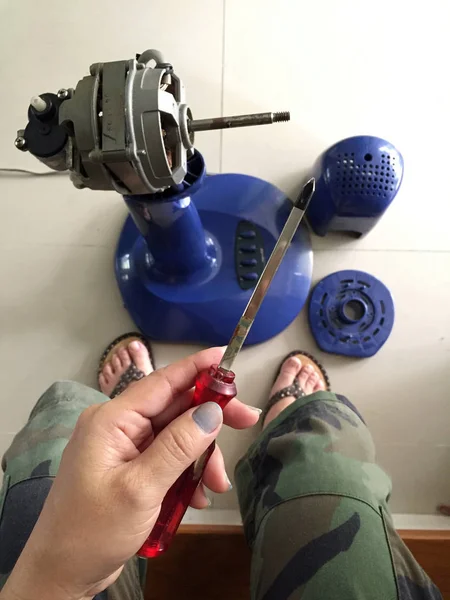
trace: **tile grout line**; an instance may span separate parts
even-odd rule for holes
[[[312,248],[313,252],[337,252],[341,253],[346,252],[353,252],[370,253],[368,252],[378,253],[382,252],[387,253],[411,253],[415,254],[419,253],[426,254],[450,254],[450,250],[430,249],[392,248],[385,249],[377,248],[366,248],[342,249],[330,246],[329,248]]]
[[[225,65],[225,49],[226,44],[225,40],[226,24],[226,0],[223,0],[222,19],[222,62],[221,85],[221,92],[220,111],[222,118],[224,115],[224,101]],[[222,173],[223,163],[223,130],[220,130],[219,137],[219,173]]]
[[[423,254],[450,254],[450,249],[446,250],[434,249],[391,248],[384,249],[380,248],[338,248],[332,246],[328,247],[312,248],[314,253],[324,253],[328,252],[341,253],[351,252],[352,253],[368,253]],[[59,248],[92,249],[109,251],[115,248],[112,246],[97,244],[88,244],[50,243],[32,242],[25,244],[19,244],[7,242],[0,242],[0,248],[6,249],[39,247],[37,248]]]

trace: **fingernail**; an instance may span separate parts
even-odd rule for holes
[[[257,407],[249,406],[249,408],[253,411],[255,411],[259,416],[262,412],[262,409],[261,409]]]
[[[207,403],[200,405],[192,414],[193,419],[202,430],[204,432],[208,434],[212,433],[222,422],[222,411],[219,405],[214,402],[207,402]]]
[[[140,342],[136,341],[132,341],[129,346],[131,348],[135,350],[139,350],[141,349],[141,345]]]
[[[233,486],[228,476],[227,475],[227,480],[229,487],[228,486],[228,491],[231,491],[233,488]]]
[[[207,498],[207,503],[208,501],[207,508],[208,508],[212,506],[212,502],[210,498]]]

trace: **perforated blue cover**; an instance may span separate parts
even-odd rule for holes
[[[371,230],[382,216],[395,197],[400,187],[404,168],[402,154],[387,140],[371,136],[355,136],[341,141],[330,148],[320,156],[315,165],[313,174],[316,179],[316,192],[307,212],[308,221],[315,233],[322,236],[331,231],[344,231],[362,235]]]

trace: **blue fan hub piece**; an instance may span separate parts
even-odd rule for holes
[[[373,356],[386,342],[391,332],[394,321],[394,303],[388,288],[379,280],[366,272],[353,270],[344,270],[332,274],[321,280],[313,290],[309,304],[309,322],[312,333],[320,349],[330,353],[363,358]]]
[[[324,236],[331,231],[343,231],[361,236],[369,232],[377,223],[397,195],[402,181],[404,166],[402,155],[391,143],[381,138],[370,136],[355,136],[338,142],[321,155],[315,164],[313,174],[316,179],[316,192],[307,212],[308,222],[317,235]]]

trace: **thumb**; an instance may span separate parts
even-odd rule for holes
[[[215,439],[219,433],[223,420],[222,410],[219,405],[214,402],[207,402],[194,409],[189,410],[173,421],[160,432],[149,447],[144,451],[138,459],[141,463],[141,472],[146,473],[145,484],[150,486],[158,501],[162,501],[168,490],[185,470],[200,457]]]

